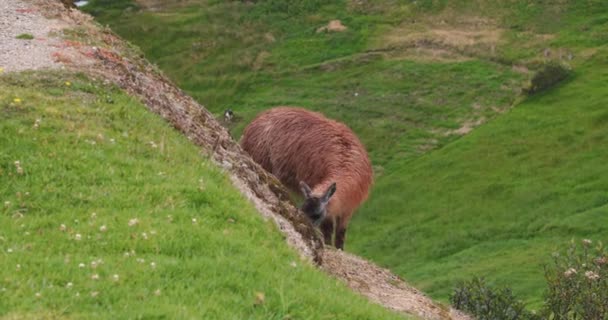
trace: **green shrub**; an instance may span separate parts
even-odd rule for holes
[[[581,245],[574,242],[564,251],[553,255],[553,265],[545,269],[545,276],[548,286],[545,302],[545,313],[548,319],[564,320],[585,319],[608,319],[608,253],[602,244],[592,246],[591,240],[583,240]]]
[[[541,319],[537,315],[526,310],[524,303],[516,299],[510,288],[493,289],[486,284],[483,278],[475,278],[470,281],[459,284],[454,291],[453,295],[450,296],[450,301],[455,308],[469,313],[479,320],[500,320]]]
[[[524,92],[528,94],[532,94],[544,91],[550,88],[569,77],[572,71],[566,66],[562,64],[557,62],[552,61],[543,64],[540,68],[534,75],[530,82],[529,86],[526,88],[524,88]]]
[[[553,254],[553,263],[545,268],[545,277],[548,285],[543,309],[538,315],[526,310],[524,304],[515,298],[509,288],[495,289],[488,286],[482,278],[475,278],[470,281],[459,284],[449,299],[455,308],[469,313],[480,320],[486,319],[499,320],[537,319],[560,320],[608,320],[608,253],[601,242],[592,247],[592,241],[585,239],[580,245],[573,241],[565,250]]]

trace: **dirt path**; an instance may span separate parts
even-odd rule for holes
[[[29,69],[58,68],[62,65],[53,60],[53,54],[60,44],[60,40],[52,35],[59,33],[61,29],[66,26],[59,20],[49,20],[44,18],[38,9],[33,4],[24,2],[17,0],[2,0],[0,3],[0,68],[7,72],[24,70]],[[33,36],[33,39],[17,39],[19,35],[26,36]]]
[[[395,311],[428,319],[468,319],[467,317],[445,306],[437,304],[390,272],[351,254],[324,248],[318,234],[290,202],[288,194],[278,181],[250,159],[217,121],[212,114],[182,91],[118,37],[92,22],[90,17],[77,11],[68,11],[56,0],[2,0],[0,8],[0,66],[7,71],[47,68],[62,68],[85,72],[97,78],[101,78],[114,82],[131,94],[140,98],[151,111],[160,115],[202,149],[203,153],[228,172],[234,184],[255,206],[263,216],[274,221],[285,237],[287,242],[299,252],[303,258],[318,264],[321,269],[343,281],[351,288],[375,302]],[[23,44],[13,41],[16,35],[28,32],[46,40],[35,43],[36,49],[24,50]],[[79,29],[87,38],[67,40],[61,38],[62,28]]]

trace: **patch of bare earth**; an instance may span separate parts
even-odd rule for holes
[[[29,3],[16,0],[2,0],[0,3],[0,68],[7,72],[24,70],[29,69],[41,69],[58,68],[62,66],[53,59],[53,54],[61,43],[59,39],[52,36],[66,26],[59,20],[50,21],[44,18],[37,7]],[[34,36],[31,40],[16,38],[21,35],[25,35]]]
[[[410,287],[389,271],[355,256],[342,252],[324,248],[318,233],[307,220],[292,204],[288,193],[275,177],[265,171],[250,158],[211,113],[183,92],[152,65],[142,58],[118,37],[91,21],[90,17],[77,11],[65,9],[60,3],[53,0],[4,0],[3,4],[14,5],[36,6],[47,19],[41,24],[60,25],[67,29],[77,29],[82,37],[68,41],[57,38],[63,45],[55,49],[66,58],[56,62],[69,69],[85,72],[94,77],[112,81],[143,102],[149,110],[160,115],[201,149],[203,154],[225,170],[230,176],[233,183],[244,196],[249,199],[263,216],[273,221],[285,236],[287,243],[298,251],[303,259],[315,262],[321,269],[343,281],[350,287],[372,301],[395,311],[430,319],[468,319],[463,315],[436,303],[418,291]]]
[[[415,315],[424,319],[470,319],[468,316],[454,309],[436,303],[416,289],[408,285],[400,278],[389,271],[359,257],[342,251],[326,248],[322,255],[322,269],[342,280],[352,289],[367,297],[372,301],[395,311]]]
[[[471,59],[480,55],[491,56],[495,54],[497,47],[500,43],[503,30],[495,25],[492,21],[476,17],[469,17],[455,21],[449,20],[440,16],[424,22],[406,22],[390,30],[381,37],[376,46],[380,50],[391,52],[390,57],[411,59],[423,61],[459,61]]]

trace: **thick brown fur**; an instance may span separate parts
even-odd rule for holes
[[[337,188],[327,207],[327,215],[321,227],[327,242],[331,242],[335,224],[335,245],[339,248],[343,247],[346,228],[354,212],[367,197],[373,181],[373,174],[370,160],[363,145],[353,132],[343,124],[325,117],[322,114],[295,107],[276,107],[260,114],[245,128],[241,142],[242,148],[250,154],[252,158],[264,168],[273,174],[286,186],[295,192],[299,192],[299,182],[303,181],[311,187],[313,195],[321,196],[332,183],[336,182]]]

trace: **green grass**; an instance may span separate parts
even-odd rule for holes
[[[442,63],[387,59],[367,52],[378,29],[396,22],[377,14],[354,14],[344,10],[344,2],[337,1],[315,6],[314,14],[302,9],[290,16],[275,8],[272,1],[253,6],[235,2],[192,1],[156,12],[122,9],[133,5],[127,0],[109,5],[104,1],[92,1],[88,10],[121,35],[139,46],[146,55],[183,88],[218,116],[230,107],[240,120],[233,125],[232,136],[239,137],[243,128],[258,112],[277,105],[298,105],[322,112],[345,122],[357,132],[367,147],[377,167],[389,166],[393,158],[416,157],[426,150],[444,145],[458,136],[445,134],[459,128],[466,122],[494,118],[497,109],[506,109],[511,105],[526,77],[507,66],[484,60]],[[349,29],[342,33],[316,33],[316,29],[334,18],[340,18]],[[397,141],[399,146],[387,145],[384,141]]]
[[[441,149],[407,163],[378,181],[372,198],[353,221],[350,240],[356,251],[377,261],[409,279],[415,279],[416,284],[435,297],[446,297],[455,281],[482,275],[498,283],[512,286],[517,294],[538,305],[544,288],[543,264],[549,261],[551,253],[572,238],[586,238],[605,241],[608,230],[608,179],[604,173],[608,168],[605,160],[608,155],[607,99],[602,79],[606,78],[605,49],[599,56],[579,68],[574,80],[540,96],[529,99],[507,114],[481,127],[469,135]]]
[[[269,0],[250,5],[238,2],[192,0],[160,8],[159,12],[140,11],[129,1],[112,2],[96,0],[90,10],[98,19],[135,44],[176,82],[218,116],[228,107],[241,119],[230,127],[236,139],[245,125],[260,111],[281,104],[301,105],[347,123],[360,136],[369,151],[376,170],[376,185],[369,201],[353,219],[346,248],[382,263],[436,298],[446,301],[457,280],[483,275],[491,282],[511,285],[520,296],[537,308],[543,292],[542,266],[554,249],[574,237],[602,238],[605,234],[607,181],[603,180],[606,126],[604,77],[608,10],[608,1],[561,1],[557,3],[525,1],[343,1],[313,2]],[[458,42],[447,49],[467,59],[428,60],[423,53],[404,55],[396,49],[393,55],[379,55],[390,32],[402,35],[440,30],[476,31],[475,22],[501,37],[495,48],[483,43]],[[558,87],[529,99],[518,94],[532,74],[520,74],[511,64],[535,70],[547,60],[559,60],[574,67],[574,77]],[[315,33],[316,29],[332,19],[340,19],[349,29],[343,33]],[[487,123],[463,138],[449,133],[482,119]]]
[[[30,34],[24,33],[22,34],[18,34],[20,35],[16,36],[16,39],[26,40],[30,40],[34,39],[34,36]]]
[[[0,77],[0,278],[0,318],[87,318],[298,319],[395,319],[399,317],[354,294],[343,285],[300,260],[271,222],[265,221],[231,184],[224,173],[201,155],[197,147],[134,99],[116,88],[77,75],[62,73],[51,74],[25,73]]]

